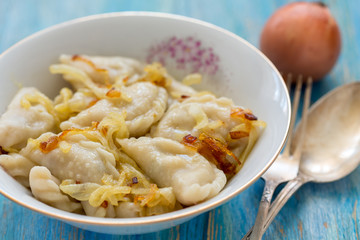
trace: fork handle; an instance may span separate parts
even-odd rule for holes
[[[286,203],[295,192],[304,184],[312,180],[312,179],[309,178],[301,174],[299,174],[296,178],[288,182],[281,191],[275,199],[272,204],[269,211],[263,231],[265,232],[279,212]]]
[[[262,196],[259,206],[257,215],[250,238],[252,240],[260,240],[263,233],[263,228],[268,214],[269,208],[274,191],[278,184],[272,181],[265,181],[265,185]]]
[[[265,221],[264,227],[262,231],[262,233],[264,233],[270,225],[273,220],[291,196],[305,183],[310,181],[312,180],[303,175],[299,174],[296,178],[288,182],[280,192],[271,205]],[[252,227],[246,234],[243,238],[244,239],[249,240],[251,236],[253,231]]]

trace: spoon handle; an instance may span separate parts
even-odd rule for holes
[[[280,192],[275,199],[271,205],[265,221],[264,227],[262,231],[262,233],[264,233],[270,225],[273,220],[288,200],[302,185],[310,180],[302,175],[298,175],[296,178],[288,182]],[[253,228],[251,228],[242,239],[246,239],[246,240],[250,239],[251,236],[253,231]]]
[[[263,227],[265,223],[269,209],[270,203],[275,189],[278,185],[276,182],[272,181],[265,181],[265,186],[264,188],[262,197],[260,202],[256,219],[253,227],[251,236],[250,237],[251,240],[260,240],[263,232]]]

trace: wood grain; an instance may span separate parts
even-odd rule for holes
[[[286,0],[255,0],[251,1],[243,0],[225,0],[221,1],[211,0],[186,1],[166,0],[129,1],[121,0],[100,0],[96,1],[82,0],[77,1],[69,0],[56,1],[36,0],[29,1],[15,0],[0,0],[0,52],[4,51],[19,40],[37,31],[61,22],[84,16],[101,13],[121,11],[155,11],[179,14],[204,20],[229,30],[237,34],[257,46],[262,27],[271,14],[282,5],[294,1]],[[179,226],[159,232],[141,235],[129,236],[124,236],[100,234],[76,228],[62,222],[48,218],[24,208],[0,195],[0,212],[2,217],[0,221],[0,239],[91,239],[120,240],[131,239],[144,240],[155,239],[240,239],[254,223],[263,185],[263,181],[259,180],[245,191],[227,203],[215,209]],[[263,239],[359,239],[360,229],[360,167],[351,174],[345,178],[333,183],[321,184],[310,183],[301,188],[288,202],[265,234]],[[327,4],[338,22],[342,32],[342,49],[340,58],[331,73],[320,82],[314,84],[312,102],[339,85],[360,80],[360,20],[359,1],[355,0],[342,1],[338,0],[322,1]]]

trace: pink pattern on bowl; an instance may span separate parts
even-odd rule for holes
[[[214,53],[212,48],[203,46],[202,42],[192,37],[180,38],[174,36],[150,47],[148,55],[146,59],[148,63],[155,62],[159,62],[165,66],[169,61],[173,61],[175,64],[177,69],[188,69],[193,73],[197,73],[213,75],[217,73],[218,67],[219,57]]]

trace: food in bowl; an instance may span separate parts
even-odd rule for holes
[[[33,87],[21,88],[16,95],[0,119],[1,147],[0,164],[6,171],[23,185],[30,188],[35,198],[54,207],[70,212],[83,213],[90,216],[105,217],[135,217],[156,215],[172,211],[202,202],[218,194],[233,175],[238,172],[265,126],[264,122],[257,119],[251,110],[236,106],[230,99],[223,97],[219,98],[209,92],[199,92],[189,86],[202,80],[200,74],[191,74],[184,78],[182,82],[176,80],[158,63],[145,65],[133,59],[121,57],[108,57],[77,55],[61,55],[59,64],[50,65],[50,71],[54,74],[62,74],[63,78],[71,84],[73,89],[63,87],[58,95],[53,101]]]

